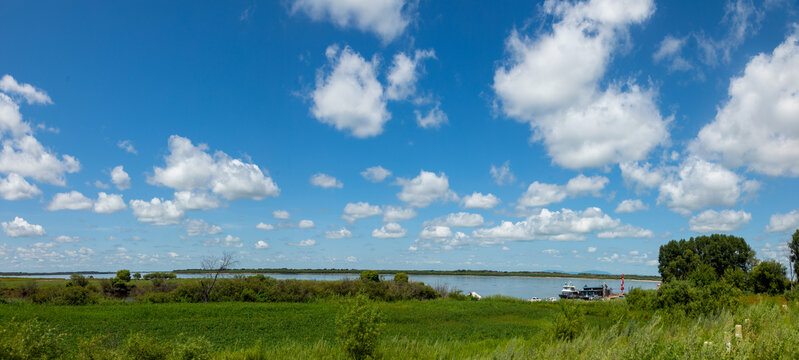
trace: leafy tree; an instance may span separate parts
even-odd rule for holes
[[[380,281],[379,274],[377,271],[373,270],[366,270],[362,272],[361,271],[360,278],[362,281],[371,281],[378,282]]]
[[[714,270],[717,278],[723,274],[729,268],[738,268],[747,273],[754,263],[754,252],[743,238],[728,235],[714,234],[709,236],[701,236],[687,240],[682,239],[678,241],[673,240],[660,247],[659,258],[659,271],[664,281],[679,280],[686,279],[699,268],[701,264],[706,264]]]
[[[794,234],[793,233],[792,240],[788,243],[789,251],[790,249],[789,260],[792,266],[793,274],[799,275],[799,230],[798,228]],[[793,276],[791,280],[793,281]]]
[[[752,287],[756,293],[766,293],[770,295],[782,294],[785,289],[786,275],[786,270],[785,266],[775,260],[768,260],[762,262],[753,268],[750,274],[750,280],[752,284]]]
[[[131,279],[131,275],[130,270],[124,269],[117,271],[116,278],[124,282],[129,282]]]
[[[405,273],[403,273],[399,272],[401,273],[396,273],[394,276],[394,282],[399,283],[408,283],[409,279],[407,274]]]
[[[133,278],[136,280],[140,280],[142,277],[141,273],[137,272],[133,274]]]
[[[728,268],[722,276],[722,280],[729,285],[742,290],[746,290],[748,280],[747,275],[742,269],[738,268]]]

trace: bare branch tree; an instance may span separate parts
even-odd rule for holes
[[[208,302],[217,280],[221,273],[229,269],[237,263],[234,259],[233,253],[226,252],[220,257],[207,257],[203,259],[201,267],[206,274],[204,279],[200,280],[202,290],[203,302]]]

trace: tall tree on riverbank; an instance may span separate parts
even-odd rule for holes
[[[664,281],[687,279],[690,275],[699,269],[702,264],[708,265],[713,271],[718,279],[729,268],[738,268],[745,272],[749,272],[755,263],[754,252],[743,238],[730,235],[714,234],[709,236],[701,236],[687,240],[683,239],[678,241],[672,240],[660,247],[659,256],[659,271]]]
[[[788,246],[790,251],[789,257],[791,274],[791,289],[793,289],[794,274],[799,275],[799,229],[792,235],[792,240],[788,242]]]

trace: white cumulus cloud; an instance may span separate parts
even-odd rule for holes
[[[185,215],[184,210],[173,201],[169,200],[164,201],[158,198],[154,198],[150,201],[136,200],[130,200],[130,206],[134,214],[137,218],[139,222],[148,223],[159,226],[176,224],[180,222]]]
[[[13,238],[22,237],[38,237],[47,235],[44,229],[41,225],[30,224],[22,218],[16,216],[13,221],[0,223],[1,226],[6,235]]]
[[[728,90],[729,97],[725,103],[719,107],[714,120],[702,128],[691,147],[696,152],[717,156],[725,165],[733,168],[741,166],[770,176],[799,176],[799,103],[799,31],[792,34],[770,54],[759,54],[749,61],[742,75],[732,78]]]
[[[0,91],[16,96],[20,96],[26,100],[28,104],[51,104],[52,101],[45,91],[38,89],[31,85],[25,83],[19,84],[11,75],[5,74],[0,80]]]
[[[131,188],[130,177],[126,171],[125,173],[123,166],[120,165],[115,167],[110,174],[111,178],[111,182],[116,185],[119,190],[123,190]]]
[[[734,206],[743,192],[752,190],[756,188],[755,183],[745,181],[735,173],[718,164],[709,162],[697,157],[693,156],[688,158],[681,164],[678,172],[669,176],[659,187],[658,204],[665,203],[671,210],[684,215],[711,206]]]
[[[277,219],[288,219],[290,218],[290,214],[288,211],[284,210],[276,210],[272,212],[274,218]]]
[[[626,199],[619,204],[615,210],[616,213],[633,213],[638,211],[647,210],[649,207],[643,203],[640,199]]]
[[[404,100],[416,94],[416,86],[420,73],[420,62],[425,59],[430,58],[435,58],[435,51],[431,49],[429,50],[416,50],[413,56],[409,56],[404,53],[399,53],[395,55],[387,77],[388,83],[386,90],[386,97],[390,100]]]
[[[343,219],[351,223],[352,223],[359,219],[367,217],[374,216],[382,214],[382,210],[379,206],[375,205],[371,205],[366,202],[360,202],[356,203],[349,203],[345,206],[342,218]]]
[[[261,239],[254,244],[254,248],[257,249],[265,249],[269,248],[269,244]]]
[[[391,115],[386,109],[386,102],[383,96],[383,87],[377,79],[377,60],[367,61],[359,54],[347,47],[340,51],[337,47],[331,45],[326,52],[332,69],[327,75],[324,71],[319,71],[316,81],[316,89],[312,92],[313,105],[311,111],[314,117],[321,122],[334,126],[338,131],[347,131],[353,136],[359,138],[368,138],[382,133],[384,124],[390,119]]]
[[[406,8],[406,0],[350,0],[346,1],[326,0],[294,0],[291,9],[291,13],[302,12],[315,21],[329,21],[342,28],[354,27],[362,31],[376,34],[384,43],[388,43],[403,33],[411,20]]]
[[[411,208],[407,208],[395,206],[386,206],[383,211],[383,222],[396,222],[408,220],[413,218],[417,216],[417,212]]]
[[[425,222],[425,226],[433,225],[437,225],[449,227],[476,227],[484,225],[484,220],[482,215],[463,212],[460,212],[454,213]]]
[[[766,229],[767,232],[783,232],[790,231],[799,230],[799,210],[793,210],[789,212],[784,214],[775,214],[770,217],[769,223]]]
[[[396,195],[400,200],[407,203],[411,206],[424,208],[436,201],[446,202],[459,200],[457,196],[453,191],[449,189],[449,182],[447,176],[443,173],[436,174],[432,172],[421,170],[419,175],[412,179],[398,178],[397,183],[402,187],[402,191]]]
[[[405,236],[407,232],[402,226],[396,223],[387,223],[380,228],[372,230],[372,237],[385,239],[388,238],[400,238]]]
[[[270,224],[262,223],[264,222],[260,222],[256,225],[256,229],[264,230],[268,231],[273,230],[275,229],[274,225]]]
[[[351,231],[345,228],[342,228],[338,230],[326,231],[325,233],[325,237],[331,239],[340,239],[349,238],[353,237]]]
[[[28,183],[23,177],[15,173],[11,173],[5,178],[0,177],[0,197],[6,200],[13,200],[28,199],[41,194],[41,190],[36,185]]]
[[[600,176],[587,177],[581,174],[569,180],[565,185],[541,183],[536,181],[530,184],[526,192],[524,192],[518,201],[519,208],[534,207],[539,207],[563,201],[567,197],[577,197],[590,194],[594,196],[599,196],[601,191],[609,181],[606,177]]]
[[[334,177],[326,174],[318,173],[310,177],[310,182],[312,185],[324,188],[342,188],[343,186],[342,182],[338,180]]]
[[[500,201],[495,195],[491,194],[483,194],[478,192],[474,192],[474,193],[470,195],[464,196],[461,202],[461,207],[468,209],[491,209],[498,205]]]
[[[314,228],[315,226],[314,222],[311,220],[300,220],[298,224],[298,227],[302,229],[310,228]]]
[[[498,167],[492,164],[490,169],[490,173],[496,184],[500,186],[513,183],[516,179],[509,166],[509,161],[505,161],[502,165]]]
[[[97,200],[93,203],[93,211],[96,213],[105,214],[109,214],[124,210],[128,207],[127,206],[121,194],[108,194],[104,192],[99,192]]]
[[[728,209],[720,211],[710,209],[694,216],[689,221],[690,230],[700,233],[723,232],[728,232],[733,231],[746,224],[751,220],[751,214],[744,211],[737,211]]]
[[[307,240],[303,240],[296,243],[288,243],[288,245],[292,246],[303,247],[307,247],[314,246],[316,243],[317,242],[313,239],[305,239]]]
[[[169,139],[169,146],[170,154],[165,157],[166,167],[154,167],[154,175],[147,180],[150,184],[166,186],[181,191],[208,190],[229,200],[248,198],[257,200],[279,195],[280,190],[270,177],[261,170],[258,165],[246,163],[239,159],[234,159],[223,152],[217,151],[212,156],[207,152],[208,146],[204,144],[195,145],[188,139],[173,134]]]
[[[187,219],[183,225],[186,231],[188,236],[198,236],[215,235],[220,234],[223,232],[222,228],[217,225],[211,224],[201,219]]]
[[[381,166],[375,166],[366,169],[360,173],[363,177],[369,181],[374,183],[381,182],[391,175],[391,171],[386,169]]]
[[[93,203],[91,199],[88,198],[78,191],[72,191],[68,193],[60,193],[56,194],[46,208],[48,211],[67,210],[86,210],[92,208]]]

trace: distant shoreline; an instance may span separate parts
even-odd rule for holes
[[[493,271],[489,270],[376,270],[382,275],[392,275],[398,273],[405,273],[409,275],[448,276],[483,276],[516,277],[527,277],[559,279],[612,280],[621,280],[621,274],[604,274],[582,273],[577,274],[554,272]],[[221,272],[225,274],[285,274],[308,275],[321,275],[328,274],[357,276],[364,270],[356,269],[295,269],[280,268],[276,269],[232,269]],[[50,276],[61,275],[68,276],[72,274],[95,275],[115,274],[115,272],[91,271],[80,271],[76,272],[0,272],[0,277],[29,276]],[[640,275],[630,274],[632,275],[624,275],[626,280],[661,282],[660,276]],[[183,269],[171,271],[177,274],[186,274],[199,275],[213,272],[200,269]]]

